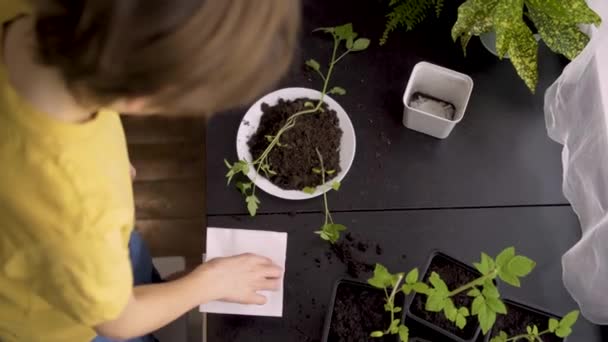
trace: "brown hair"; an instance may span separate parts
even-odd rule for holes
[[[154,104],[165,110],[183,113],[208,113],[248,102],[278,80],[290,64],[295,46],[300,19],[300,0],[36,0],[36,32],[39,58],[43,64],[57,68],[78,100],[104,106],[118,99],[150,96]]]

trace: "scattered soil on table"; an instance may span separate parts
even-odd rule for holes
[[[507,302],[507,315],[498,315],[496,322],[492,330],[492,338],[501,331],[503,331],[511,337],[526,333],[526,327],[529,326],[536,325],[541,332],[548,328],[548,322],[549,318],[558,318],[554,316],[549,316],[536,311],[527,309],[518,305],[513,305]],[[541,336],[543,342],[561,342],[564,340],[552,334],[549,334]]]
[[[347,268],[347,274],[351,277],[357,279],[361,274],[373,271],[374,265],[365,262],[357,259],[353,254],[354,249],[364,253],[369,247],[367,243],[355,241],[351,233],[347,233],[341,240],[334,244],[331,244],[331,249],[337,257]]]
[[[474,337],[479,325],[474,317],[468,317],[467,324],[462,330],[455,326],[455,324],[446,319],[443,312],[438,313],[428,312],[424,310],[426,301],[426,296],[416,294],[410,308],[410,312],[416,316],[425,320],[453,334],[466,340],[470,340]],[[428,279],[432,272],[438,273],[450,289],[455,289],[477,278],[480,274],[472,269],[466,268],[439,254],[432,259],[429,269],[424,277],[424,281],[429,284]],[[456,307],[465,307],[470,308],[474,298],[467,296],[464,292],[452,298]]]
[[[331,175],[326,175],[326,181],[332,180],[340,171],[340,141],[343,133],[339,126],[339,121],[335,111],[328,108],[325,103],[318,112],[298,117],[295,126],[283,134],[280,140],[282,147],[276,146],[268,156],[268,162],[272,171],[276,172],[276,175],[267,175],[261,171],[262,176],[266,177],[273,183],[283,189],[290,190],[301,190],[306,187],[316,187],[322,184],[321,175],[312,172],[312,168],[320,168],[320,162],[315,149],[318,148],[323,158],[325,169],[336,171]],[[264,102],[261,107],[263,113],[257,131],[248,142],[253,159],[259,158],[270,143],[266,136],[274,136],[282,128],[289,117],[297,112],[310,108],[304,107],[306,102],[316,103],[316,101],[308,98],[301,98],[292,101],[280,99],[276,105],[270,106]]]
[[[370,338],[371,331],[384,330],[390,322],[390,314],[384,310],[384,302],[385,298],[384,291],[367,286],[350,282],[342,282],[338,287],[331,317],[330,329],[328,337],[328,342],[340,342],[397,341],[396,335],[379,338]],[[397,296],[395,300],[396,305],[402,306],[403,302],[403,296]]]

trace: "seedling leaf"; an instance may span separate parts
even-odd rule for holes
[[[323,171],[319,168],[314,168],[312,169],[313,173],[317,174],[321,174],[322,172]]]
[[[317,61],[313,59],[310,59],[305,62],[306,66],[307,66],[316,71],[320,71],[320,65]]]
[[[338,181],[336,181],[332,183],[332,189],[336,191],[338,191],[340,189],[341,185],[342,184]]]
[[[391,334],[395,334],[398,333],[400,323],[400,319],[394,319],[391,323],[390,327],[389,328],[389,332],[390,330]]]
[[[572,329],[567,327],[563,327],[561,326],[557,328],[555,332],[555,335],[561,338],[564,338],[568,336],[572,333]]]
[[[478,315],[478,319],[480,324],[480,326],[484,335],[487,334],[494,324],[496,320],[496,313],[493,311],[489,310],[488,311],[486,306],[485,305],[481,311],[480,311]]]
[[[316,188],[310,187],[305,187],[301,190],[304,192],[308,194],[314,194],[314,193],[316,190]]]
[[[374,274],[372,278],[368,279],[368,283],[373,286],[382,289],[392,286],[393,275],[389,272],[387,268],[380,264],[375,264]]]
[[[352,37],[353,37],[354,34],[352,22],[347,24],[335,27],[334,33],[336,37],[340,40],[347,40]]]
[[[314,103],[310,102],[311,101],[306,101],[304,104],[305,107],[309,108],[313,108],[315,107]]]
[[[400,337],[401,342],[407,342],[409,338],[409,328],[404,325],[400,325],[398,329],[399,339]]]
[[[258,206],[260,202],[258,198],[254,195],[251,195],[246,197],[247,206],[249,213],[251,216],[255,216],[257,212]]]
[[[353,44],[352,51],[362,51],[368,48],[370,44],[370,40],[366,38],[360,38],[356,40],[355,40]]]
[[[498,267],[505,267],[508,263],[515,255],[515,248],[513,247],[508,247],[499,253],[496,258],[496,263]]]
[[[413,290],[418,293],[424,294],[428,294],[430,289],[428,285],[426,283],[418,282],[414,284],[413,283],[412,288]]]
[[[436,272],[432,272],[431,276],[429,278],[430,283],[431,283],[436,291],[441,294],[447,295],[449,293],[449,289],[445,283]]]
[[[419,276],[419,272],[417,268],[414,268],[406,275],[405,280],[406,283],[411,285],[415,284],[418,280]]]
[[[548,327],[549,332],[554,333],[559,326],[560,324],[558,320],[554,318],[550,318],[549,320]]]
[[[491,298],[499,298],[500,296],[500,294],[498,290],[494,284],[492,283],[490,283],[488,287],[488,285],[484,286],[482,293],[486,299]]]
[[[580,311],[576,310],[569,313],[561,319],[559,323],[559,327],[571,328],[576,322],[579,316],[579,312]]]
[[[336,171],[334,170],[330,170],[326,171],[327,176],[328,175],[332,175],[335,174]]]
[[[394,307],[392,311],[394,312],[392,313],[398,313],[402,311],[402,308],[400,307]]]
[[[505,305],[500,299],[496,298],[486,298],[486,303],[491,310],[497,313],[504,314],[508,313]]]
[[[425,306],[425,311],[438,312],[442,310],[443,310],[446,304],[446,296],[442,294],[435,291],[433,291],[428,295],[427,300]]]
[[[468,292],[467,295],[471,297],[477,297],[481,295],[481,292],[476,288],[474,288]]]
[[[530,259],[524,256],[517,255],[511,259],[507,265],[509,272],[510,273],[517,277],[522,277],[528,275],[535,267],[536,263]]]
[[[503,331],[500,331],[499,335],[491,339],[490,342],[507,342],[508,338],[509,338],[507,334]]]
[[[384,334],[384,332],[380,331],[375,331],[370,334],[370,337],[377,338],[382,337]]]
[[[518,277],[517,277],[508,271],[508,267],[504,267],[499,269],[499,271],[498,275],[500,279],[506,283],[515,287],[520,287],[521,285],[520,281],[519,281]]]
[[[473,300],[472,307],[472,314],[477,316],[482,309],[483,307],[484,309],[486,304],[485,302],[485,298],[482,296],[478,296]]]
[[[329,94],[341,95],[345,95],[346,94],[346,90],[344,88],[336,86],[334,86],[329,92]]]
[[[460,315],[459,314],[456,318],[456,325],[459,329],[463,329],[466,325],[467,321],[466,318]]]
[[[248,190],[252,188],[252,183],[250,182],[245,183],[241,182],[237,182],[236,184],[236,188],[244,195],[246,195]]]

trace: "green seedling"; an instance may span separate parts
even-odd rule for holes
[[[315,232],[316,234],[320,235],[321,239],[328,241],[333,244],[339,240],[341,232],[347,229],[345,225],[334,223],[333,218],[329,209],[327,197],[327,192],[323,192],[323,197],[325,218],[323,226],[321,226],[320,230]],[[315,148],[320,163],[320,167],[311,169],[313,173],[321,175],[322,184],[325,184],[326,180],[325,176],[335,173],[335,170],[326,170],[324,165],[323,158],[318,148]],[[334,181],[331,186],[333,190],[337,191],[340,187],[340,182]],[[305,192],[310,193],[314,193],[316,189],[307,187],[302,190]],[[308,191],[312,190],[312,192]]]
[[[320,99],[314,102],[308,100],[304,105],[304,109],[291,115],[286,121],[283,127],[274,134],[265,136],[266,139],[269,143],[263,153],[256,159],[250,162],[244,160],[240,160],[231,165],[228,161],[225,161],[228,171],[226,175],[229,185],[234,176],[241,174],[246,176],[252,168],[257,171],[255,177],[263,172],[267,179],[276,174],[269,163],[268,157],[275,147],[289,147],[280,142],[281,137],[289,130],[295,126],[299,117],[315,113],[321,110],[325,98],[328,94],[342,95],[346,94],[346,90],[338,86],[334,86],[330,89],[329,84],[335,65],[347,55],[353,52],[363,51],[368,48],[371,40],[364,38],[357,38],[358,34],[353,31],[353,27],[350,23],[345,25],[334,27],[321,28],[314,30],[324,32],[330,34],[333,38],[333,47],[331,59],[326,72],[327,73],[323,73],[321,64],[314,59],[310,59],[305,62],[306,66],[317,73],[323,81]],[[251,216],[255,216],[259,207],[260,201],[255,195],[256,191],[255,178],[253,182],[237,184],[238,190],[243,194],[249,212]],[[338,53],[340,47],[346,48],[339,56]],[[248,184],[251,186],[245,186],[241,184]],[[340,188],[338,184],[334,189]],[[306,189],[308,192],[312,189]]]
[[[489,342],[515,342],[519,341],[538,342],[543,342],[542,336],[544,335],[553,334],[560,338],[568,337],[572,332],[572,326],[576,323],[580,311],[576,310],[570,312],[560,320],[551,317],[548,322],[548,329],[540,332],[536,325],[528,326],[526,328],[526,332],[516,336],[510,337],[503,331],[500,331],[498,336],[493,337]]]
[[[535,268],[535,262],[524,256],[516,255],[514,246],[504,249],[494,260],[483,252],[480,262],[472,264],[481,273],[480,277],[455,289],[451,290],[436,271],[431,273],[428,280],[429,284],[419,281],[419,273],[417,269],[410,271],[405,278],[405,283],[400,289],[406,296],[413,292],[426,296],[425,310],[431,312],[442,312],[447,319],[455,324],[458,328],[463,329],[467,324],[467,319],[471,316],[476,316],[483,333],[487,334],[495,323],[497,314],[507,314],[507,308],[500,298],[500,294],[495,284],[497,278],[510,285],[517,287],[521,285],[520,279],[530,273]],[[400,273],[394,275],[390,274],[383,265],[377,265],[374,277],[368,281],[372,286],[383,289],[387,292],[387,288],[396,289],[400,284],[390,280],[398,279]],[[474,298],[471,307],[458,307],[454,304],[453,297],[464,292],[469,296]],[[399,327],[399,323],[392,323],[389,329],[385,330],[381,336],[387,333],[393,333],[395,324]],[[386,307],[395,307],[389,300],[394,301],[394,296],[387,296]]]
[[[404,308],[396,306],[394,302],[396,294],[402,289],[399,288],[405,276],[405,283],[403,289],[407,286],[409,294],[411,291],[411,287],[415,286],[418,276],[418,269],[413,269],[406,277],[403,273],[391,274],[384,265],[376,264],[373,277],[368,280],[368,283],[376,288],[383,289],[385,294],[385,301],[384,310],[390,313],[390,325],[384,330],[379,330],[371,332],[370,337],[377,338],[387,335],[399,335],[400,341],[407,342],[409,338],[409,328],[403,324],[400,319],[394,317]],[[415,277],[416,279],[412,284],[411,280]]]

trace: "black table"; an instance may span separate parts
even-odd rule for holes
[[[504,296],[545,308],[556,314],[563,314],[577,307],[561,283],[560,256],[580,238],[579,223],[561,193],[560,146],[550,141],[546,134],[543,112],[543,91],[560,73],[566,62],[542,45],[539,51],[540,79],[537,94],[531,95],[508,61],[501,62],[483,48],[477,38],[471,41],[466,59],[459,46],[451,41],[450,30],[455,18],[455,4],[448,2],[441,20],[428,20],[411,33],[395,32],[383,48],[376,45],[384,25],[384,2],[337,0],[305,0],[303,29],[300,57],[281,86],[321,87],[319,80],[301,66],[304,59],[314,58],[323,63],[329,56],[331,42],[322,35],[309,33],[313,28],[353,22],[356,32],[376,40],[368,51],[348,56],[337,68],[333,84],[347,88],[347,96],[336,98],[351,116],[357,136],[357,152],[354,164],[340,191],[330,195],[330,205],[338,221],[347,225],[351,234],[371,247],[359,256],[371,263],[381,262],[393,270],[407,270],[415,266],[423,267],[431,252],[438,249],[466,262],[475,261],[482,250],[493,255],[510,244],[539,263],[535,272],[526,279],[522,289],[505,288]],[[312,233],[322,223],[321,200],[286,201],[260,193],[261,207],[257,218],[248,217],[242,196],[225,184],[223,159],[236,160],[235,135],[246,108],[215,116],[209,123],[207,139],[207,210],[209,226],[284,231],[289,233],[283,319],[218,315],[209,315],[209,341],[316,341],[320,339],[326,307],[336,280],[347,276],[345,266],[327,253],[330,247]],[[412,69],[418,61],[429,61],[470,75],[476,84],[464,119],[448,139],[441,141],[406,129],[402,124],[402,96]],[[608,340],[598,328],[581,318],[570,342],[590,342]],[[376,244],[383,253],[376,253]]]
[[[393,33],[386,46],[378,47],[377,40],[383,28],[383,12],[370,13],[374,1],[350,1],[346,0],[318,1],[306,1],[301,57],[283,85],[320,88],[320,80],[302,68],[301,60],[313,57],[320,61],[326,61],[332,44],[324,35],[309,33],[314,27],[334,25],[350,21],[361,35],[376,39],[368,51],[350,55],[339,64],[335,72],[334,84],[344,86],[348,92],[346,96],[336,97],[351,117],[357,138],[357,151],[353,167],[344,181],[343,188],[332,200],[332,208],[339,211],[360,210],[565,204],[561,189],[560,147],[547,137],[543,113],[543,91],[561,72],[563,61],[542,45],[539,55],[540,79],[537,94],[531,95],[509,61],[499,61],[482,47],[478,39],[472,39],[468,52],[469,57],[464,58],[459,44],[454,44],[449,34],[453,20],[447,15],[440,20],[432,20],[408,34]],[[443,141],[406,129],[402,124],[402,97],[411,71],[416,63],[423,60],[439,64],[470,75],[475,83],[473,93],[463,121],[454,130],[451,136]],[[226,170],[222,159],[236,160],[235,138],[239,123],[246,110],[242,109],[218,115],[209,122],[207,143],[208,215],[247,214],[243,199],[239,193],[226,188],[224,178]],[[260,212],[266,213],[319,211],[319,201],[289,202],[262,194]],[[455,14],[454,8],[446,9],[446,13]],[[341,15],[336,8],[345,8]]]
[[[562,315],[577,307],[564,288],[561,279],[560,257],[580,236],[576,217],[569,207],[536,207],[532,208],[516,208],[423,210],[365,213],[344,213],[335,215],[336,220],[347,225],[354,239],[365,244],[367,248],[364,253],[355,248],[355,257],[371,263],[380,262],[393,271],[406,271],[414,267],[424,268],[431,251],[440,250],[467,263],[478,260],[482,251],[494,256],[506,246],[516,246],[517,252],[528,256],[538,263],[533,273],[524,279],[520,289],[505,286],[502,296],[544,308],[550,312]],[[283,215],[264,215],[253,220],[245,216],[226,216],[209,218],[209,225],[214,226],[283,231],[288,233],[288,241],[283,318],[267,318],[208,314],[208,341],[319,341],[327,308],[335,281],[346,276],[346,267],[333,256],[328,259],[329,246],[313,233],[322,219],[321,214],[299,214],[295,216]],[[577,342],[607,341],[608,335],[601,335],[600,329],[581,318],[575,327],[570,341]],[[361,274],[360,279],[365,280],[370,274]],[[376,245],[380,247],[381,253],[377,253]]]

